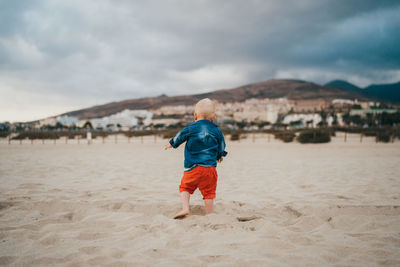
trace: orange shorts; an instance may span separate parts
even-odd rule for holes
[[[198,187],[204,199],[211,199],[215,198],[216,194],[217,180],[217,174],[216,167],[212,166],[208,167],[200,166],[200,165],[187,172],[184,172],[179,189],[180,192],[185,191],[189,192],[191,195]]]

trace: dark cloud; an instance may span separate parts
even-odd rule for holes
[[[239,85],[272,78],[298,78],[323,83],[331,79],[346,79],[361,86],[373,82],[392,82],[400,79],[400,54],[399,45],[400,1],[330,1],[324,0],[280,1],[75,1],[0,1],[0,91],[3,96],[0,120],[5,119],[17,108],[12,100],[17,97],[27,107],[26,114],[31,114],[36,107],[50,107],[35,117],[68,109],[128,98],[158,95],[164,92],[169,95],[200,92]],[[56,103],[59,110],[48,104],[49,97]]]

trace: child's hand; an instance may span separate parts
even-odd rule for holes
[[[223,161],[223,157],[222,157],[216,161],[220,162],[218,163],[221,163]]]
[[[164,149],[166,150],[173,147],[172,146],[170,143],[169,143],[165,145]]]

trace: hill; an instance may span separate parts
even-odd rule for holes
[[[360,88],[346,81],[340,80],[334,80],[324,85],[345,90],[349,92],[354,92],[358,93],[362,95],[366,98],[373,100],[377,100],[387,102],[394,104],[400,104],[400,82],[391,84],[383,84],[371,85],[364,88]]]
[[[364,94],[368,97],[374,97],[383,101],[385,101],[393,103],[400,103],[400,82],[396,83],[390,84],[372,85],[371,85],[365,88],[365,92]]]
[[[251,98],[277,98],[284,97],[295,100],[316,99],[321,98],[330,101],[336,98],[341,98],[367,100],[368,98],[360,93],[329,86],[324,86],[313,83],[300,80],[289,80],[273,79],[267,81],[249,84],[231,89],[223,89],[201,94],[174,96],[169,97],[165,96],[145,98],[132,99],[109,103],[62,114],[65,115],[75,116],[81,119],[108,116],[126,109],[154,109],[168,105],[193,105],[199,100],[206,97],[216,100],[223,103],[230,102],[241,102]]]
[[[343,80],[334,80],[329,82],[328,83],[324,85],[327,86],[344,89],[350,91],[360,92],[361,88],[360,88],[355,85]]]

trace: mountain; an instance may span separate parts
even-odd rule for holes
[[[315,99],[320,98],[330,101],[336,98],[341,98],[352,99],[356,98],[360,100],[368,100],[368,98],[360,94],[360,93],[333,87],[319,85],[314,83],[300,80],[293,80],[273,79],[267,81],[249,84],[231,89],[222,89],[206,93],[189,95],[155,97],[132,99],[109,103],[69,112],[62,114],[77,117],[81,119],[108,116],[126,109],[154,109],[168,105],[193,105],[199,100],[207,97],[223,103],[232,102],[241,102],[251,98],[277,98],[286,97],[293,100]]]
[[[345,90],[349,92],[354,92],[358,93],[362,95],[366,98],[373,100],[377,100],[391,103],[396,104],[400,103],[400,82],[391,84],[383,84],[371,85],[364,88],[360,88],[346,81],[340,80],[334,80],[324,85]]]
[[[400,82],[397,83],[389,84],[374,85],[370,85],[364,89],[365,91],[364,95],[371,97],[375,97],[379,99],[380,100],[389,102],[394,103],[400,103]]]
[[[360,92],[361,88],[360,88],[355,85],[343,80],[334,80],[325,84],[325,86],[327,86],[344,89],[349,91]]]

